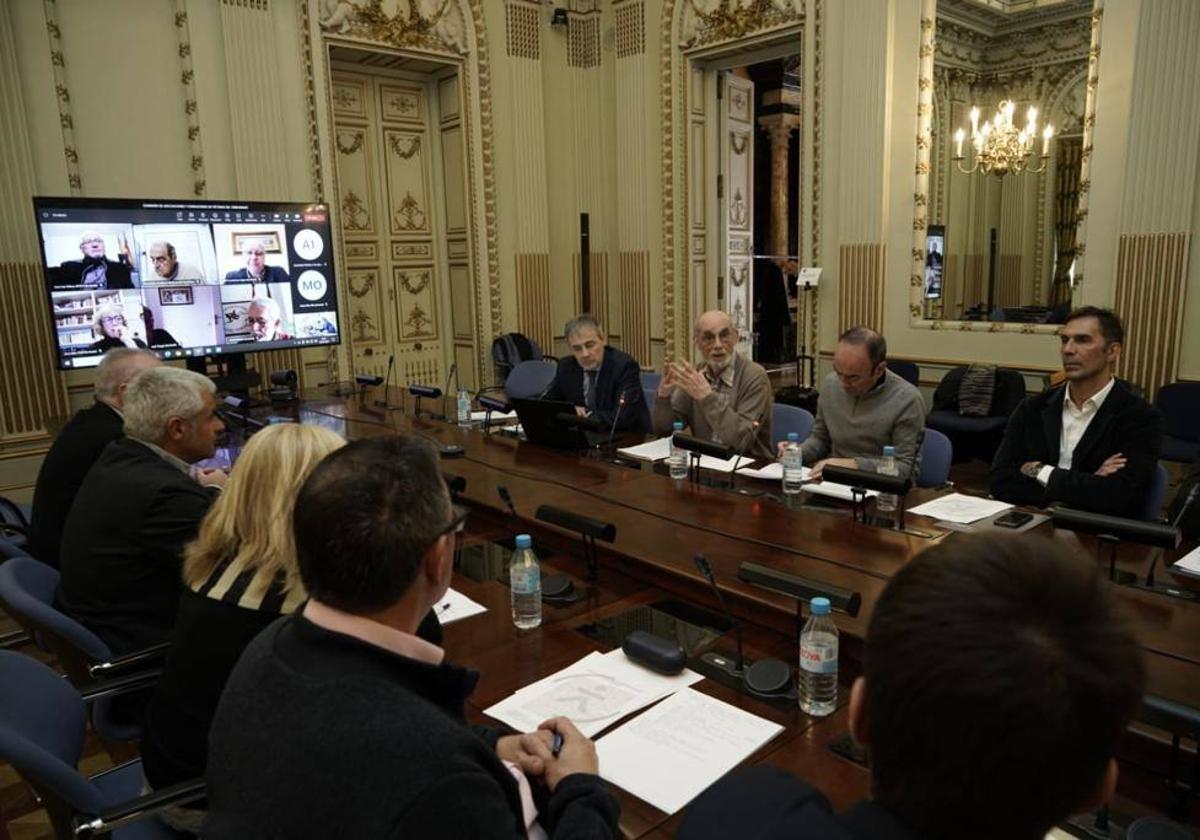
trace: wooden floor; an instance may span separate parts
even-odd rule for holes
[[[40,840],[53,837],[49,821],[33,794],[9,765],[0,762],[0,840]],[[1116,811],[1128,814],[1164,812],[1170,807],[1170,795],[1163,778],[1123,760],[1119,793],[1113,804]],[[976,461],[953,466],[951,476],[956,488],[964,492],[987,494],[987,464]],[[97,738],[89,732],[80,768],[85,775],[92,775],[127,759],[123,754],[111,755]],[[35,656],[61,672],[53,658],[30,643],[19,648],[22,653]],[[1200,799],[1194,798],[1187,819],[1192,826],[1200,827]],[[9,617],[0,611],[0,634],[19,629]],[[1179,477],[1173,474],[1167,498],[1171,498]],[[819,785],[821,780],[811,780]]]

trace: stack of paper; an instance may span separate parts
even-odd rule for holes
[[[592,737],[627,715],[701,680],[702,676],[688,669],[675,676],[660,675],[628,659],[622,650],[616,649],[606,654],[592,653],[560,672],[523,688],[486,710],[486,714],[520,731],[533,731],[545,720],[558,716],[568,717],[585,736]]]
[[[806,492],[841,499],[847,501],[853,501],[853,495],[849,486],[822,481],[805,484],[802,489]],[[747,467],[737,470],[738,474],[757,479],[773,481],[781,481],[783,476],[783,464],[777,461],[760,468]],[[801,480],[808,482],[811,470],[807,467],[801,467]],[[867,498],[878,495],[874,490],[864,493]]]
[[[479,614],[487,612],[487,608],[455,590],[448,589],[445,596],[433,607],[440,624],[444,625]]]
[[[909,513],[958,524],[969,524],[1011,509],[1013,505],[1003,502],[955,493],[950,493],[910,509]]]
[[[494,411],[490,413],[491,421],[496,422],[516,419],[517,415],[515,411],[504,412]],[[478,422],[486,420],[489,413],[485,411],[472,411],[470,415],[473,422]]]
[[[1200,547],[1198,547],[1174,563],[1170,568],[1171,571],[1200,578]]]
[[[596,742],[601,777],[672,815],[779,733],[783,727],[708,696],[688,689],[684,689]]]
[[[654,462],[666,459],[670,453],[670,437],[665,437],[634,446],[617,449],[618,453],[640,460],[644,460]]]

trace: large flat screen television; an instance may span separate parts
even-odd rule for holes
[[[340,343],[329,207],[323,204],[155,199],[116,199],[36,197],[34,208],[44,262],[45,289],[61,370],[95,366],[108,349],[124,346],[149,348],[169,360]]]

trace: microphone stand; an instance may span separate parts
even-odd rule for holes
[[[389,362],[383,387],[383,399],[376,399],[374,402],[375,406],[389,410],[394,410],[398,409],[403,411],[403,403],[398,406],[392,405],[390,402],[388,389],[394,365],[394,354],[389,355]]]
[[[448,420],[448,416],[446,413],[446,400],[451,380],[456,376],[457,370],[457,364],[453,362],[448,372],[447,378],[442,390],[441,405],[441,415],[433,419],[439,419],[444,422]]]
[[[740,464],[740,460],[744,457],[746,451],[757,436],[757,432],[761,426],[763,421],[763,416],[761,415],[752,422],[748,436],[734,459],[734,464],[730,474],[730,485],[731,489],[736,489],[736,475]],[[748,491],[742,490],[741,493],[745,494]]]
[[[625,392],[619,396],[617,407],[607,440],[604,446],[611,446],[613,442],[616,430],[621,413],[627,401]]]

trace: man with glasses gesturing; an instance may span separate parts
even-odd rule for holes
[[[695,342],[705,362],[699,369],[686,360],[665,362],[653,414],[653,426],[656,434],[669,434],[675,421],[682,421],[695,436],[726,445],[748,457],[773,459],[775,455],[771,448],[771,410],[772,394],[766,372],[761,366],[734,351],[739,335],[730,315],[718,309],[701,314],[694,327]]]

